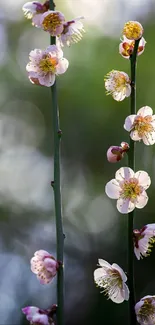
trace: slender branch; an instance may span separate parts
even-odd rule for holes
[[[132,212],[128,214],[128,281],[130,293],[129,303],[130,317],[130,325],[134,325],[137,324],[136,316],[134,308],[135,304],[135,295],[134,274],[134,266],[133,259],[134,255],[133,234],[133,232],[134,210]],[[136,114],[136,66],[137,54],[139,42],[141,40],[136,40],[135,43],[134,49],[133,53],[130,58],[131,66],[131,99],[130,110],[131,114]],[[128,165],[131,169],[135,170],[135,143],[130,137],[130,149],[128,153]]]
[[[53,124],[54,147],[54,180],[52,184],[54,192],[55,210],[56,220],[56,227],[57,249],[57,260],[60,266],[59,266],[57,278],[57,302],[58,306],[57,313],[57,325],[64,325],[64,284],[63,263],[64,241],[63,227],[62,216],[61,191],[60,176],[60,146],[61,134],[59,116],[59,111],[57,97],[57,91],[56,80],[54,84],[51,88],[52,96],[52,102]],[[55,6],[53,0],[50,0],[50,9],[53,10]],[[51,45],[55,44],[56,40],[56,37],[51,37]]]

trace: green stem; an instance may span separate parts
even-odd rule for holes
[[[130,293],[129,303],[130,317],[130,325],[134,325],[137,324],[136,316],[134,308],[135,304],[135,295],[134,274],[134,266],[133,259],[134,255],[133,234],[133,232],[134,210],[132,212],[128,214],[128,282]],[[131,67],[131,98],[130,113],[132,114],[136,114],[136,68],[137,54],[139,42],[141,40],[136,40],[135,43],[134,50],[132,56],[130,57]],[[130,137],[130,149],[128,153],[128,166],[135,171],[135,143]]]
[[[60,175],[60,148],[61,134],[59,116],[59,112],[57,96],[57,92],[56,81],[52,87],[51,85],[52,98],[52,102],[53,124],[54,147],[54,182],[52,182],[54,193],[55,208],[56,222],[56,226],[57,256],[57,260],[59,263],[59,268],[57,274],[57,303],[58,307],[57,312],[57,325],[64,325],[64,280],[63,263],[64,241],[63,227],[62,216],[61,190]],[[54,5],[53,0],[50,0],[50,9],[54,11]],[[55,44],[56,40],[56,37],[51,37],[51,45]]]

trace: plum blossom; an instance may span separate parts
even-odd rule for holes
[[[63,74],[67,70],[69,63],[67,59],[63,58],[63,53],[61,49],[55,45],[49,45],[45,50],[37,49],[31,51],[29,55],[30,62],[27,64],[26,69],[28,73],[28,76],[31,82],[37,84],[49,87],[53,85],[55,81],[55,75]]]
[[[135,21],[128,21],[124,26],[123,31],[123,35],[125,35],[127,39],[132,40],[137,40],[141,38],[143,34],[144,30],[142,26],[139,22]]]
[[[135,306],[135,311],[138,323],[141,325],[154,325],[155,323],[155,296],[148,295],[140,299],[140,300]]]
[[[32,306],[28,306],[24,308],[22,308],[22,312],[26,315],[26,319],[31,322],[30,323],[30,324],[35,325],[54,325],[54,323],[52,319],[49,315],[48,311],[40,309],[37,307]]]
[[[113,199],[117,199],[117,208],[120,213],[125,214],[126,214],[134,210],[135,207],[140,209],[144,207],[147,203],[148,201],[148,197],[146,191],[149,187],[151,183],[151,181],[149,175],[144,171],[137,171],[135,174],[134,171],[130,168],[126,167],[122,167],[117,171],[115,175],[115,179],[113,179],[106,184],[105,189],[107,196]]]
[[[115,70],[110,71],[105,77],[105,86],[108,95],[111,94],[113,98],[117,101],[121,101],[125,99],[125,97],[129,97],[131,93],[131,87],[130,83],[131,83],[129,76],[124,72]]]
[[[40,21],[42,14],[48,11],[49,9],[49,0],[47,0],[42,4],[36,1],[30,2],[25,3],[22,8],[23,11],[26,18],[28,19],[32,19],[32,24],[36,27],[41,27]]]
[[[80,41],[82,39],[84,31],[83,24],[81,21],[84,17],[78,17],[73,20],[69,21],[65,23],[64,22],[63,28],[64,26],[63,30],[58,39],[60,42],[60,44],[62,47],[66,45],[69,46],[74,43],[76,43]]]
[[[41,26],[44,31],[49,32],[51,36],[59,36],[63,31],[64,27],[65,19],[64,15],[60,12],[59,11],[55,11],[49,10],[42,15],[40,20]]]
[[[137,115],[133,114],[134,115],[129,115],[125,120],[124,128],[129,132],[130,132],[130,136],[132,140],[136,141],[140,141],[143,140],[144,144],[149,145],[153,145],[155,142],[155,115],[153,115],[153,111],[151,107],[147,106],[144,106],[138,110]]]
[[[124,142],[123,143],[122,141],[121,146],[110,146],[107,152],[107,160],[112,163],[115,163],[121,160],[124,156],[125,152],[127,152],[129,150],[129,146],[128,143]]]
[[[31,271],[35,274],[37,275],[37,279],[39,280],[41,284],[46,284],[50,283],[55,276],[57,272],[59,265],[59,264],[52,255],[48,253],[49,252],[42,250],[38,250],[40,251],[36,251],[33,258],[32,258],[30,262],[31,266]]]
[[[125,300],[129,300],[129,290],[126,284],[127,278],[123,270],[116,264],[115,263],[111,265],[106,261],[102,259],[98,260],[100,267],[95,270],[94,273],[94,280],[97,285],[101,288],[103,288],[103,292],[107,295],[109,299],[116,303],[121,303]]]
[[[138,260],[144,256],[144,257],[148,256],[151,252],[151,250],[152,246],[155,241],[155,224],[149,224],[147,225],[146,225],[141,229],[140,230],[136,229],[133,231],[134,247],[134,252]]]
[[[124,58],[129,59],[130,59],[130,57],[133,53],[135,42],[136,41],[132,40],[127,39],[123,34],[123,39],[120,41],[122,41],[119,46],[119,52]],[[138,48],[137,53],[138,56],[142,54],[144,51],[146,42],[144,38],[142,37],[140,40]]]

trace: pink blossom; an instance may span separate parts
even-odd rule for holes
[[[122,41],[119,46],[119,52],[124,58],[129,59],[133,52],[134,48],[135,42],[136,41],[132,40],[127,39],[123,34],[123,38]],[[142,37],[140,40],[138,48],[137,53],[138,56],[142,54],[144,51],[146,42],[144,38]]]
[[[127,152],[129,149],[129,145],[127,143],[123,142],[122,141],[121,146],[110,146],[107,152],[107,160],[112,163],[115,163],[121,160],[124,156],[125,152]]]
[[[23,307],[22,311],[26,316],[27,320],[30,321],[30,324],[35,325],[54,325],[54,323],[52,319],[49,315],[48,311],[37,308],[39,307],[28,306],[24,308]]]
[[[63,25],[63,30],[61,34],[59,36],[58,40],[60,41],[60,45],[63,46],[65,45],[70,46],[71,44],[79,42],[82,39],[84,31],[83,24],[81,21],[84,17],[79,17],[67,22],[66,21]]]
[[[141,325],[154,325],[155,323],[155,296],[148,295],[140,299],[140,301],[136,303],[135,308],[136,318],[137,316],[137,322]]]
[[[30,2],[25,3],[22,8],[23,11],[26,18],[28,19],[32,19],[32,24],[36,27],[41,27],[40,20],[42,16],[42,14],[48,11],[49,9],[49,0],[48,0],[41,4],[41,3],[36,1]]]
[[[37,275],[37,277],[41,284],[46,284],[50,283],[55,276],[57,272],[59,265],[58,263],[53,256],[46,251],[42,250],[38,250],[40,251],[36,251],[33,258],[32,258],[30,262],[31,264],[31,270],[33,273]]]
[[[55,75],[63,74],[67,70],[69,63],[67,59],[63,58],[63,53],[59,46],[53,45],[49,45],[45,50],[37,49],[31,51],[29,55],[30,60],[31,61],[27,64],[26,69],[28,72],[28,76],[31,82],[37,84],[49,87],[53,85],[55,81]]]
[[[120,213],[126,214],[134,210],[135,207],[140,209],[144,207],[147,203],[148,201],[148,197],[146,191],[149,187],[151,183],[151,180],[147,172],[143,171],[139,171],[135,173],[131,168],[126,167],[122,167],[117,171],[115,175],[115,179],[113,179],[106,184],[105,191],[108,196],[113,199],[117,199],[117,208]]]
[[[51,36],[57,36],[61,34],[64,28],[65,18],[63,14],[61,12],[57,11],[53,11],[49,10],[49,11],[44,13],[42,16],[40,21],[42,29],[47,32],[49,32]]]
[[[151,252],[151,250],[152,246],[155,241],[155,224],[149,224],[147,225],[146,225],[141,229],[140,230],[136,229],[133,231],[134,247],[134,252],[138,260],[144,256],[144,257],[148,256]]]

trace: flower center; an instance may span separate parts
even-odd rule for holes
[[[57,64],[57,59],[55,58],[46,57],[42,59],[41,60],[39,64],[39,67],[42,71],[46,73],[50,72],[54,73],[55,72],[55,68]]]
[[[133,39],[136,40],[140,38],[142,34],[143,30],[141,25],[139,23],[130,21],[126,23],[123,30],[123,34],[129,39]]]
[[[114,87],[116,91],[118,91],[123,90],[126,86],[127,81],[125,76],[124,75],[124,74],[119,73],[119,75],[114,76],[113,79],[115,84]]]
[[[130,56],[133,52],[135,42],[134,41],[130,43],[130,44],[126,42],[123,43],[123,53],[121,53],[125,56]]]
[[[45,17],[42,23],[44,30],[47,31],[52,30],[54,32],[56,31],[57,27],[59,27],[62,23],[61,19],[60,21],[59,13],[51,13]]]
[[[144,324],[149,322],[150,324],[150,321],[155,324],[155,307],[152,303],[152,299],[148,298],[144,300],[144,304],[141,307],[138,313],[138,316],[143,324]]]
[[[144,117],[140,116],[137,116],[134,121],[132,130],[133,129],[139,132],[138,133],[138,134],[141,138],[144,134],[145,133],[149,133],[153,131],[154,131],[154,129],[152,125],[151,124],[152,120],[152,116],[148,116]]]
[[[99,286],[104,288],[103,292],[110,297],[116,292],[118,291],[118,288],[123,288],[123,284],[122,279],[118,271],[114,269],[109,269],[107,272],[107,276],[102,278],[98,281],[98,284]]]
[[[143,187],[139,185],[139,183],[137,179],[135,178],[131,178],[128,180],[126,180],[122,182],[120,182],[120,186],[122,190],[120,192],[120,197],[124,199],[128,199],[135,200],[137,197],[138,196],[143,192]]]

